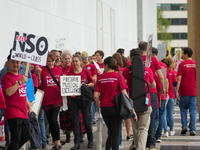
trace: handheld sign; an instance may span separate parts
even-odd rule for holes
[[[167,44],[158,44],[157,48],[158,50],[158,52],[157,59],[160,60],[164,59],[166,57],[167,49]]]
[[[45,37],[32,34],[25,33],[16,31],[15,33],[13,47],[12,51],[11,58],[12,59],[20,61],[28,62],[30,63],[44,65],[45,67],[47,58],[49,43],[49,39]]]
[[[77,96],[81,95],[81,76],[60,76],[60,81],[61,89],[60,87],[61,91],[61,96],[72,96],[73,94]]]
[[[146,61],[146,65],[144,66],[149,67],[150,67],[151,63],[152,49],[152,48],[153,34],[149,35],[149,36],[147,48],[147,52]]]
[[[55,42],[55,47],[61,50],[69,49],[68,48],[67,38],[58,38],[60,39],[56,39]]]
[[[36,114],[37,118],[38,117],[42,103],[44,95],[44,91],[37,89],[37,91],[35,97],[35,101],[32,102],[32,109]]]

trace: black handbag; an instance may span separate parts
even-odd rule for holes
[[[89,84],[91,82],[88,80],[88,76],[87,69],[85,69],[86,71],[87,76],[87,80],[86,83]],[[93,87],[89,87],[94,94],[94,92],[95,86],[91,86]]]
[[[132,99],[130,99],[127,95],[122,92],[121,82],[120,75],[121,74],[118,74],[119,76],[120,89],[121,91],[119,94],[114,97],[114,100],[119,114],[122,119],[128,119],[132,117],[133,115],[133,103]]]

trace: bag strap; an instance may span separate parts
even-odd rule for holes
[[[57,85],[60,89],[60,86],[56,79],[50,70],[48,66],[46,66],[46,67],[50,74],[53,79],[53,80]]]
[[[85,70],[87,75],[87,79],[86,83],[89,84],[88,76],[87,69],[87,67]]]
[[[120,89],[122,93],[122,89],[121,82],[120,73],[118,73],[119,79]]]

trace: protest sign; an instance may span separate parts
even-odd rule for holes
[[[176,60],[179,61],[181,60],[181,48],[179,46],[178,50],[176,47],[175,52],[175,62]]]
[[[27,33],[20,32],[16,31],[15,33],[13,47],[11,57],[11,59],[22,61],[35,64],[39,64],[45,66],[46,64],[47,57],[49,44],[49,39],[45,37]]]
[[[63,50],[70,49],[68,47],[67,38],[58,38],[60,39],[55,39],[55,45],[56,49]]]
[[[32,109],[36,114],[37,118],[38,117],[42,103],[44,95],[44,91],[37,89],[37,91],[35,95],[35,101],[32,102]]]
[[[157,59],[160,60],[164,59],[166,57],[167,49],[167,44],[158,44],[157,48],[158,50],[158,52]]]
[[[153,34],[152,34],[150,35],[149,35],[147,48],[147,52],[146,61],[146,65],[144,66],[149,67],[150,67],[151,63],[152,50],[152,46]]]
[[[182,61],[177,61],[176,70],[177,73],[178,71],[179,65],[181,62]]]
[[[81,95],[81,76],[60,76],[60,80],[61,92],[61,96],[72,96],[73,94],[77,96]]]
[[[171,47],[168,41],[167,50],[169,51],[168,56],[169,58],[171,54]]]

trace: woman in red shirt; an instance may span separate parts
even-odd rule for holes
[[[68,109],[64,108],[64,101],[63,104],[63,108],[61,113],[60,111],[60,128],[64,130],[65,130],[66,134],[66,139],[65,141],[61,141],[62,145],[63,145],[70,142],[70,131],[73,130],[72,124],[72,120],[71,109],[69,100],[68,99],[67,104]],[[64,75],[66,75],[75,68],[73,66],[72,63],[72,55],[70,51],[68,50],[64,50],[61,55],[62,65],[61,63],[62,70],[62,74]],[[80,141],[81,143],[84,142],[83,139],[83,134],[85,131],[85,129],[83,123],[83,119],[82,114],[80,109],[79,113],[80,117],[80,124],[79,122],[81,135],[80,138],[81,138]]]
[[[105,72],[98,77],[97,82],[95,87],[94,98],[96,102],[98,107],[101,107],[101,110],[103,118],[110,132],[107,139],[106,143],[106,147],[105,150],[110,150],[111,146],[113,150],[118,150],[119,146],[119,139],[121,126],[122,120],[119,115],[118,111],[117,111],[113,97],[117,95],[117,94],[121,92],[120,89],[119,78],[118,73],[114,72],[114,69],[118,70],[119,69],[117,63],[115,59],[111,57],[107,57],[104,61],[104,66]],[[127,85],[126,84],[123,76],[120,74],[122,88],[122,92],[126,94],[128,96],[126,92]],[[101,98],[101,103],[99,100],[99,94]]]
[[[38,77],[39,87],[41,84],[41,89],[45,92],[42,104],[42,109],[44,109],[49,123],[50,131],[52,135],[54,143],[54,145],[52,149],[58,150],[62,149],[60,141],[60,132],[59,125],[57,119],[60,108],[63,104],[62,103],[62,99],[60,89],[56,83],[54,81],[47,68],[48,67],[51,72],[58,82],[60,85],[60,77],[62,69],[60,66],[54,66],[55,61],[55,57],[53,53],[48,53],[47,62],[47,66],[41,67],[43,68],[38,68]]]
[[[73,96],[69,96],[68,98],[70,101],[72,116],[73,131],[74,135],[74,140],[75,144],[74,147],[71,148],[71,150],[75,150],[80,149],[80,137],[79,122],[80,118],[79,114],[79,110],[81,109],[84,123],[87,134],[88,140],[88,148],[92,148],[93,146],[93,136],[90,119],[91,109],[91,102],[89,101],[83,102],[80,97],[72,95]],[[74,69],[70,71],[67,75],[70,76],[81,76],[81,84],[85,84],[89,87],[95,86],[94,85],[94,84],[91,73],[83,68],[81,68],[82,59],[81,58],[79,55],[75,55],[72,60]],[[86,84],[86,82],[88,79],[90,83],[88,84]]]

